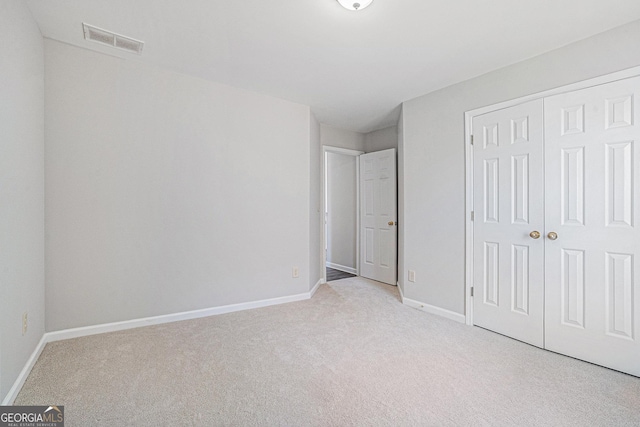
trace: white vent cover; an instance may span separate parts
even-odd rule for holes
[[[144,42],[127,37],[83,23],[84,37],[85,39],[134,53],[141,54]]]

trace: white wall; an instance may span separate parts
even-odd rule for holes
[[[406,297],[459,313],[464,313],[465,242],[464,155],[464,112],[469,110],[560,86],[631,67],[640,65],[640,20],[542,55],[403,103],[403,140],[400,144],[404,173],[404,228],[404,254],[402,278]],[[416,270],[416,283],[406,282],[408,269]]]
[[[309,191],[310,195],[309,201],[310,205],[309,209],[310,213],[309,234],[309,289],[312,289],[316,284],[324,275],[322,267],[321,237],[322,231],[322,187],[321,182],[322,150],[320,140],[320,125],[314,115],[310,113],[310,187]]]
[[[308,107],[183,75],[133,61],[127,61],[45,39],[46,86],[46,269],[47,281],[46,326],[49,331],[192,310],[309,292],[310,191],[310,111]],[[292,267],[299,267],[300,278],[292,278]]]
[[[321,123],[321,144],[323,145],[349,149],[360,151],[364,151],[365,147],[364,134],[352,131],[345,130],[333,127]]]
[[[364,135],[364,146],[367,153],[379,151],[392,148],[398,149],[398,130],[397,126],[393,126],[370,132]]]
[[[5,0],[0,3],[0,209],[0,399],[3,400],[44,333],[44,126],[44,79],[43,40],[38,28],[24,2],[20,0]],[[28,332],[22,336],[22,314],[28,312]]]
[[[327,254],[326,260],[332,267],[340,269],[346,266],[347,270],[356,268],[357,222],[357,182],[356,165],[357,157],[336,153],[328,152],[327,157]]]

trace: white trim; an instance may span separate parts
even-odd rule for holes
[[[352,274],[360,275],[360,255],[361,247],[360,242],[361,223],[360,200],[360,159],[359,155],[356,159],[356,271]]]
[[[465,324],[465,316],[461,314],[455,312],[431,305],[407,298],[403,297],[403,304],[408,306],[425,312],[443,317],[461,323]]]
[[[48,342],[56,341],[80,337],[141,327],[200,318],[275,305],[309,299],[311,298],[311,292],[256,301],[234,304],[176,313],[143,318],[97,325],[69,329],[47,333],[49,337]]]
[[[13,404],[26,380],[48,341],[46,337],[47,334],[44,334],[25,365],[11,388],[2,402],[3,406],[9,405],[13,405]]]
[[[350,267],[337,264],[329,262],[326,262],[326,267],[352,274],[356,274],[357,276],[357,269],[355,268]]]
[[[471,115],[472,117],[517,105],[534,100],[560,94],[605,84],[615,81],[621,80],[633,77],[640,76],[640,65],[620,71],[607,74],[570,84],[554,88],[544,91],[502,102],[471,110],[465,113]]]
[[[473,117],[467,112],[465,112],[465,212],[465,305],[466,325],[473,325],[473,297],[471,297],[471,289],[473,281],[473,222],[471,219],[471,213],[474,209],[473,200],[473,146],[471,141]]]
[[[534,100],[609,83],[633,77],[640,76],[640,65],[628,69],[604,75],[548,90],[507,101],[471,110],[464,113],[465,129],[465,172],[466,176],[465,185],[465,251],[466,255],[465,264],[465,307],[466,321],[467,325],[473,325],[473,299],[470,295],[473,278],[473,224],[470,213],[473,208],[473,148],[470,143],[473,132],[472,125],[474,117],[490,112],[510,107]]]
[[[399,282],[397,282],[396,285],[399,292],[402,304],[404,304],[404,296],[402,288],[399,284]]]
[[[324,145],[322,147],[321,187],[322,203],[322,218],[321,223],[322,227],[321,238],[321,250],[322,258],[321,262],[322,278],[326,284],[326,273],[325,266],[327,265],[326,252],[326,162],[326,154],[329,152],[340,154],[348,155],[356,157],[356,220],[356,272],[352,274],[359,275],[360,264],[360,193],[359,195],[360,166],[358,156],[365,153],[362,151],[354,150]]]
[[[320,285],[326,282],[321,278],[309,292],[287,296],[249,302],[234,304],[190,311],[110,323],[75,328],[45,333],[42,337],[38,345],[30,357],[10,390],[3,400],[1,405],[11,405],[15,400],[42,351],[47,343],[69,339],[148,326],[206,317],[257,308],[310,299],[315,293]]]
[[[325,145],[323,145],[323,151],[326,152],[332,152],[334,153],[347,155],[354,156],[359,156],[360,154],[364,154],[364,152],[362,151],[356,150],[337,147]]]
[[[309,294],[309,298],[311,298],[313,297],[320,286],[321,285],[326,283],[326,281],[322,278],[318,280],[318,281],[310,291]]]

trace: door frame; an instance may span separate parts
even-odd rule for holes
[[[473,201],[473,145],[472,138],[473,130],[472,125],[474,117],[494,111],[507,108],[527,102],[563,93],[570,92],[629,78],[640,76],[640,66],[619,71],[529,95],[487,106],[467,111],[464,114],[465,187],[465,324],[473,326],[473,298],[471,291],[473,284],[473,262],[474,258],[473,243],[473,225],[472,214],[474,210]]]
[[[322,198],[321,229],[321,243],[322,263],[321,267],[323,282],[326,283],[326,234],[327,230],[326,217],[326,181],[327,153],[333,153],[351,156],[355,158],[356,168],[356,275],[360,276],[360,190],[359,186],[360,174],[359,156],[365,152],[326,145],[322,145],[322,152],[321,183],[322,187],[321,194]]]

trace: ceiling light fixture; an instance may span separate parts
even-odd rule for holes
[[[337,0],[343,7],[347,9],[352,11],[356,11],[364,9],[370,5],[373,1],[374,0]]]

